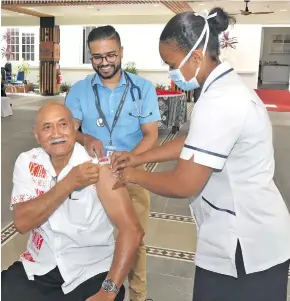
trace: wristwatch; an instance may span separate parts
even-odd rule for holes
[[[119,289],[116,284],[115,284],[113,280],[109,279],[105,279],[102,284],[102,288],[107,292],[113,292],[117,294],[119,293]]]

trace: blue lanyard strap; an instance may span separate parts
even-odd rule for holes
[[[125,90],[123,94],[120,102],[113,120],[112,127],[110,128],[105,116],[101,108],[99,95],[98,91],[97,84],[93,84],[93,83],[95,79],[96,75],[93,78],[91,82],[92,86],[95,96],[95,104],[99,114],[100,118],[102,118],[104,123],[104,124],[108,130],[110,135],[110,146],[112,142],[112,134],[115,127],[120,116],[128,91],[129,87],[129,83],[128,80],[129,76],[124,72],[126,81],[126,86]]]

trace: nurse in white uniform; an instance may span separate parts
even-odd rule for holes
[[[176,15],[168,23],[160,36],[160,53],[162,58],[170,67],[169,75],[177,86],[185,90],[201,89],[201,93],[192,113],[190,127],[187,137],[180,137],[166,144],[137,156],[129,153],[115,153],[112,165],[113,171],[123,169],[119,183],[135,183],[159,195],[178,198],[191,197],[190,207],[197,224],[198,234],[195,281],[193,301],[286,301],[290,250],[290,216],[283,199],[273,181],[274,169],[274,155],[272,141],[272,128],[265,106],[253,91],[247,88],[230,65],[219,61],[219,46],[218,35],[228,27],[230,18],[221,8],[215,8],[208,15],[189,12]],[[143,163],[178,160],[174,171],[149,173],[132,168]]]

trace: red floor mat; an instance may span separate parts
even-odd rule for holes
[[[256,92],[260,98],[264,103],[266,106],[268,111],[289,112],[290,112],[290,91],[284,90],[263,90],[257,89]]]

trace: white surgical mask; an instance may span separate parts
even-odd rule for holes
[[[194,90],[200,87],[200,86],[196,78],[197,74],[199,73],[200,67],[198,68],[197,69],[193,78],[187,81],[185,79],[180,69],[181,69],[183,65],[187,62],[191,55],[194,50],[196,50],[200,43],[204,37],[205,34],[207,36],[206,37],[202,52],[204,57],[207,47],[209,36],[209,30],[208,19],[215,17],[218,14],[216,13],[210,15],[209,16],[207,11],[203,13],[195,13],[196,16],[200,16],[204,18],[205,22],[205,24],[202,32],[199,38],[186,56],[182,61],[179,66],[178,69],[171,70],[168,72],[169,76],[176,85],[181,89],[186,91],[193,90]]]

